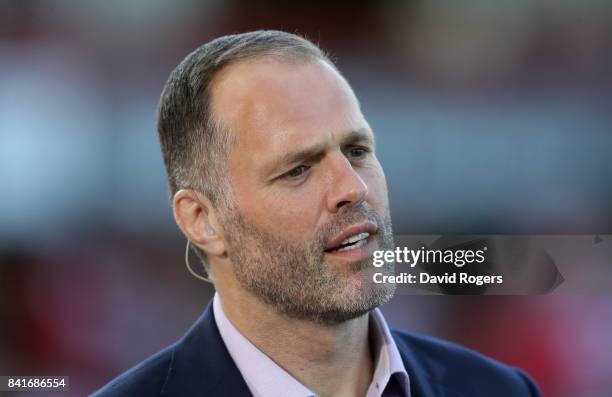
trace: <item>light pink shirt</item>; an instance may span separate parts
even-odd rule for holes
[[[316,395],[257,348],[240,333],[232,324],[226,316],[221,306],[219,297],[216,293],[213,299],[213,311],[215,320],[221,336],[230,354],[254,397],[311,397]],[[365,397],[410,397],[409,378],[396,345],[380,310],[376,308],[371,312],[370,321],[370,330],[376,356],[375,368],[373,378]],[[395,380],[389,385],[392,375]]]

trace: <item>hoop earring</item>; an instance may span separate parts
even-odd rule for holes
[[[187,242],[185,252],[185,263],[188,270],[194,277],[202,281],[204,281],[213,284],[212,280],[208,278],[196,273],[191,267],[189,259],[190,245],[190,240],[187,240]]]

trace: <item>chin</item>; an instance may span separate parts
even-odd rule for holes
[[[347,308],[355,307],[362,308],[356,312],[367,312],[381,305],[386,303],[394,296],[396,284],[388,284],[374,283],[370,272],[364,271],[356,274],[348,280],[343,289],[342,293],[339,291],[338,301],[342,301],[337,305]]]

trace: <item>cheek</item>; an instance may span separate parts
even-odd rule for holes
[[[368,188],[369,192],[367,201],[376,209],[383,210],[388,207],[388,193],[385,175],[380,165],[377,161],[376,164],[363,170],[362,177]]]
[[[321,206],[318,194],[310,191],[306,193],[302,191],[280,193],[274,190],[266,191],[244,191],[236,195],[236,199],[238,207],[246,218],[260,229],[283,240],[298,241],[306,239],[316,229],[319,211]]]

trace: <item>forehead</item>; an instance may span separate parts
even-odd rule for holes
[[[238,146],[247,145],[272,151],[281,148],[289,143],[296,144],[309,142],[322,134],[330,134],[336,131],[345,131],[362,129],[367,126],[360,111],[358,102],[349,85],[329,64],[321,60],[290,62],[266,58],[236,62],[224,68],[214,79],[211,95],[212,113],[229,128],[230,133],[237,135],[235,142]]]

